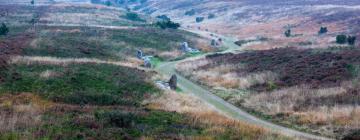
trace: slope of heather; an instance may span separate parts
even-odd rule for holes
[[[238,54],[222,54],[210,55],[205,58],[199,60],[184,62],[178,65],[178,71],[191,79],[209,87],[213,90],[215,94],[223,98],[233,104],[246,109],[250,112],[278,123],[291,127],[324,135],[333,137],[339,139],[360,130],[359,120],[359,105],[360,101],[359,88],[359,77],[360,53],[359,48],[335,48],[315,50],[288,48],[277,49],[258,51],[250,51]]]

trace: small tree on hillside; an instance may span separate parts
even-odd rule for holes
[[[181,26],[179,25],[181,24],[170,21],[159,21],[156,23],[156,27],[157,26],[163,29],[169,28],[172,29],[177,29]]]
[[[6,23],[2,23],[1,27],[0,28],[0,35],[7,35],[9,31],[8,27],[4,24]]]
[[[351,45],[355,45],[356,37],[354,36],[348,36],[347,39],[348,44]]]
[[[324,34],[328,32],[328,31],[327,27],[321,27],[319,33],[320,34]]]
[[[31,5],[33,5],[35,4],[35,1],[33,0],[31,0],[30,4],[31,2]]]
[[[284,34],[285,34],[286,37],[291,37],[291,29],[287,29],[289,30],[286,30]]]
[[[341,44],[345,44],[347,41],[347,36],[345,35],[337,35],[336,39],[336,43]]]

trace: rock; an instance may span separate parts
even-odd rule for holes
[[[150,59],[145,59],[144,62],[144,67],[151,68],[152,66]]]
[[[169,85],[172,90],[176,90],[177,86],[177,77],[174,73],[174,75],[172,75],[169,81]]]
[[[184,52],[188,52],[189,48],[189,46],[187,42],[183,42],[181,46],[181,50]]]
[[[143,52],[141,50],[137,50],[137,58],[142,59],[143,55]]]
[[[189,46],[187,42],[183,42],[181,46],[181,51],[183,51],[185,53],[196,53],[201,52],[199,50],[195,49],[194,49],[190,47]]]
[[[213,39],[212,38],[211,43],[212,46],[216,46],[217,43],[215,39]]]

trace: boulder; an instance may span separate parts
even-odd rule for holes
[[[176,90],[177,86],[177,77],[174,73],[174,75],[172,75],[169,81],[169,85],[172,90]]]
[[[141,50],[137,50],[137,57],[138,59],[142,59],[143,55],[143,52]]]

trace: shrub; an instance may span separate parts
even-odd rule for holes
[[[337,35],[336,39],[336,43],[341,44],[345,44],[347,40],[347,36],[345,35]]]
[[[291,37],[291,30],[289,29],[287,30],[286,30],[284,34],[285,34],[286,37]]]
[[[198,22],[198,23],[203,21],[204,19],[204,17],[196,17],[196,22]]]
[[[212,19],[215,18],[215,14],[212,14],[212,13],[208,15],[208,19]]]
[[[186,10],[185,15],[190,16],[191,16],[195,15],[196,11],[193,9],[188,11],[187,12]]]
[[[143,21],[145,20],[141,19],[137,13],[129,12],[128,12],[125,17],[126,19],[134,21]]]
[[[96,119],[103,122],[105,124],[103,125],[108,125],[123,128],[131,128],[133,125],[136,118],[136,116],[131,113],[129,113],[118,111],[99,111],[94,114]]]
[[[347,39],[348,44],[351,45],[355,45],[356,37],[354,36],[348,36]]]
[[[7,35],[9,31],[8,27],[4,24],[6,23],[2,23],[1,27],[0,28],[0,35]]]
[[[160,21],[156,23],[156,27],[157,26],[163,29],[169,28],[172,29],[177,29],[181,26],[179,25],[181,24],[170,21]]]
[[[170,21],[171,19],[166,15],[159,15],[161,16],[157,16],[157,18],[165,21]]]
[[[324,34],[328,32],[328,31],[327,27],[321,27],[319,33],[320,34]]]

